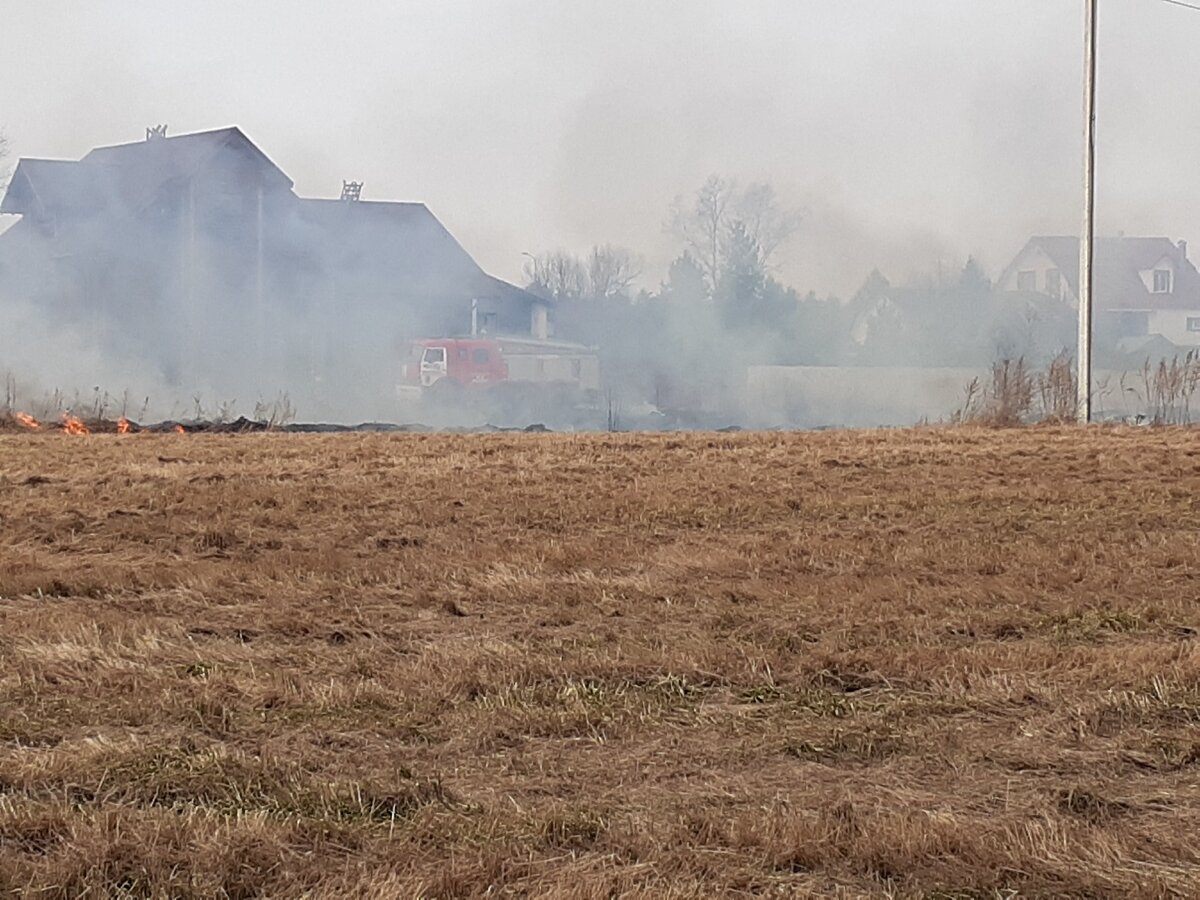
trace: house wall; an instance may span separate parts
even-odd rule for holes
[[[492,298],[482,298],[477,301],[477,322],[480,334],[521,336],[530,334],[534,318],[533,309],[540,305],[509,302]],[[469,332],[470,320],[470,305],[468,301],[459,301],[447,300],[442,307],[447,310],[461,307],[465,317],[463,325],[431,333],[461,334]]]
[[[1174,309],[1170,310],[1157,310],[1150,313],[1149,334],[1158,334],[1176,345],[1188,347],[1200,347],[1200,330],[1194,331],[1188,329],[1188,319],[1200,321],[1200,310]]]
[[[533,337],[539,340],[547,340],[549,331],[548,322],[548,308],[543,304],[533,304],[531,314],[531,333]]]
[[[1018,257],[1005,278],[998,286],[1002,292],[1015,292],[1019,290],[1019,278],[1021,272],[1032,271],[1036,273],[1036,291],[1040,293],[1048,293],[1047,280],[1047,273],[1053,270],[1060,271],[1061,298],[1072,304],[1076,302],[1069,285],[1066,274],[1061,272],[1055,262],[1038,247],[1028,248]]]

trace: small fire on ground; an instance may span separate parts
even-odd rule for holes
[[[69,413],[64,412],[62,415],[63,426],[66,433],[74,435],[85,435],[90,434],[90,430],[83,421]]]
[[[90,423],[68,412],[60,412],[61,432],[70,435],[82,436],[100,433],[105,434],[114,432],[119,435],[164,433],[191,434],[189,428],[183,424],[166,422],[159,425],[149,426],[142,426],[121,414],[115,421],[109,420],[97,419]],[[47,425],[31,414],[18,411],[12,411],[9,420],[30,431],[46,431]],[[0,415],[0,422],[5,421]]]

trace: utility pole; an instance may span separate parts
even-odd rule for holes
[[[1092,342],[1093,282],[1095,233],[1096,82],[1097,37],[1096,32],[1098,0],[1085,0],[1085,142],[1084,165],[1084,206],[1080,250],[1077,403],[1078,420],[1082,424],[1090,423],[1092,407]]]

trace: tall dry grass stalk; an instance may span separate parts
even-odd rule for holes
[[[1045,371],[1038,373],[1035,379],[1039,403],[1039,414],[1041,421],[1062,424],[1074,422],[1078,417],[1078,380],[1073,357],[1068,353],[1062,352],[1051,361]]]
[[[1077,378],[1072,357],[1065,352],[1055,357],[1044,370],[1032,370],[1024,359],[996,361],[987,380],[974,379],[966,386],[963,404],[951,416],[951,423],[1007,427],[1038,423],[1065,424],[1077,420]],[[1190,350],[1186,355],[1161,360],[1156,364],[1146,361],[1137,373],[1123,373],[1118,381],[1122,395],[1133,400],[1137,409],[1130,421],[1154,425],[1180,425],[1192,423],[1192,400],[1200,386],[1200,353]],[[1110,391],[1111,380],[1097,379],[1093,402],[1098,404]]]
[[[996,360],[986,383],[974,378],[967,386],[963,405],[951,416],[955,424],[979,424],[994,427],[1013,427],[1038,421],[1063,422],[1073,420],[1075,407],[1074,380],[1069,356],[1061,355],[1052,360],[1045,372],[1034,371],[1023,358]]]
[[[1145,418],[1152,424],[1158,425],[1191,423],[1191,401],[1200,385],[1200,355],[1195,351],[1190,351],[1181,358],[1177,355],[1168,360],[1163,359],[1153,366],[1148,359],[1134,378],[1122,377],[1121,385],[1123,392],[1134,397],[1143,409]],[[1135,384],[1128,383],[1137,379]]]

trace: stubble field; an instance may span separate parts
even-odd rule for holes
[[[1195,431],[1143,429],[926,430],[782,435],[0,436],[0,892],[40,896],[340,897],[870,895],[942,897],[1184,895],[1200,894],[1200,448]]]

